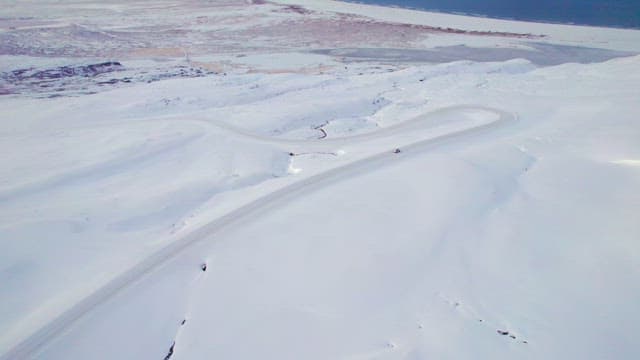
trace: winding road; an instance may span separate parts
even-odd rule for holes
[[[497,109],[471,105],[461,105],[440,109],[417,117],[406,122],[371,133],[336,139],[308,140],[285,140],[257,135],[238,128],[223,124],[212,124],[235,135],[258,141],[297,147],[307,150],[330,149],[336,146],[345,145],[378,139],[389,139],[394,136],[412,134],[429,129],[440,120],[457,116],[461,118],[472,116],[462,123],[467,125],[450,132],[436,133],[409,144],[398,144],[381,152],[314,175],[308,176],[263,196],[216,219],[158,250],[93,293],[84,298],[0,356],[0,360],[26,359],[33,358],[36,353],[93,309],[118,293],[144,278],[165,263],[196,243],[217,240],[216,234],[222,230],[241,225],[276,207],[283,206],[306,193],[322,188],[328,185],[396,161],[400,158],[416,154],[440,145],[478,135],[513,122],[517,119],[516,115]],[[478,120],[473,118],[473,114],[493,114],[487,119]],[[399,146],[402,152],[397,153],[392,150]]]

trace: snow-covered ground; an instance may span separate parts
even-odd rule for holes
[[[316,0],[198,2],[162,0],[106,3],[41,1],[13,3],[0,10],[0,259],[0,359],[256,359],[637,359],[640,328],[640,109],[640,31],[510,22]]]

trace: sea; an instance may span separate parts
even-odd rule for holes
[[[640,29],[640,0],[358,0],[353,2],[434,11],[446,13],[460,14],[512,20],[583,25],[607,27]]]

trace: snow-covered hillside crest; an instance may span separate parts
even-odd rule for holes
[[[640,330],[639,239],[640,187],[640,71],[640,32],[497,21],[331,2],[304,1],[252,2],[230,0],[213,4],[161,1],[151,8],[143,2],[76,5],[42,2],[41,10],[18,4],[0,11],[5,50],[2,54],[0,145],[0,359],[200,359],[204,358],[329,359],[555,359],[633,359],[639,356],[635,336]],[[438,30],[453,18],[461,32]],[[154,32],[184,36],[172,44]]]

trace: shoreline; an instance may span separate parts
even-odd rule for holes
[[[360,16],[384,22],[458,29],[464,31],[487,32],[497,32],[531,34],[544,36],[544,42],[556,44],[586,46],[615,50],[640,51],[640,29],[615,28],[592,26],[535,22],[503,19],[499,19],[412,9],[334,0],[270,0],[274,4],[299,6],[311,11]]]
[[[554,25],[562,25],[609,29],[628,30],[640,30],[640,25],[634,27],[610,25],[602,25],[582,23],[555,21],[531,18],[521,18],[504,17],[478,13],[470,13],[459,11],[449,11],[437,9],[432,9],[398,5],[390,5],[366,3],[356,0],[339,0],[343,2],[361,5],[381,6],[386,8],[401,9],[424,12],[448,15],[456,15],[460,16],[495,20],[499,20],[520,22],[541,24]]]

